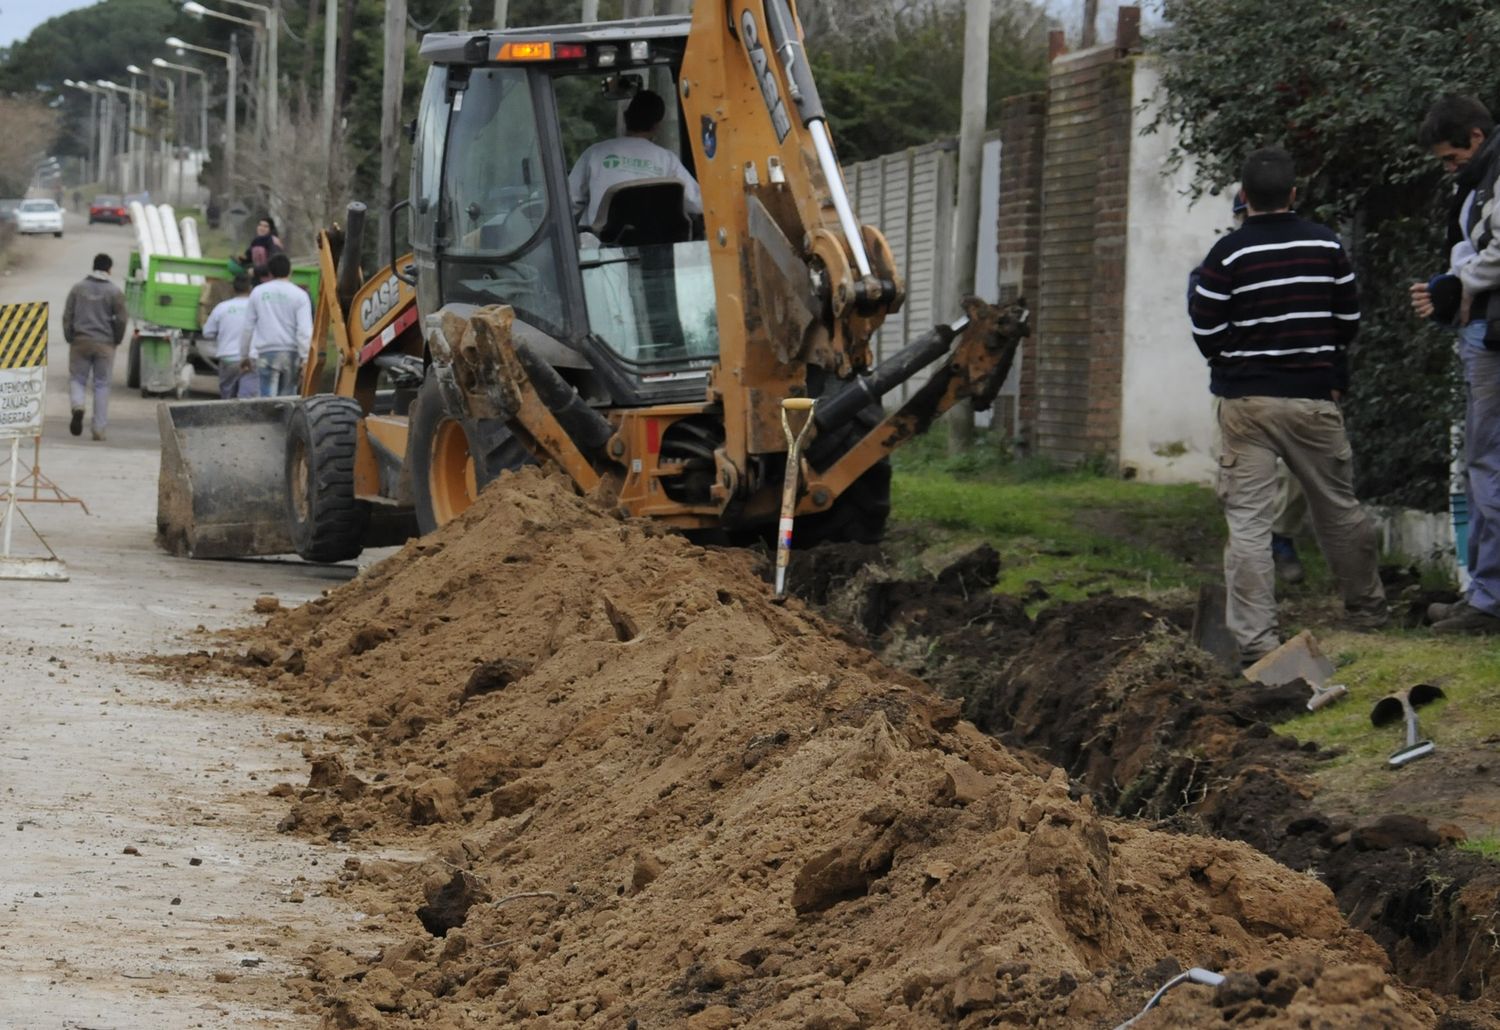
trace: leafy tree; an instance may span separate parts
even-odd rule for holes
[[[61,93],[65,100],[61,132],[53,149],[60,154],[80,155],[88,153],[87,115],[90,107],[85,94],[64,88],[65,78],[91,82],[102,77],[125,83],[125,65],[164,52],[163,40],[174,33],[191,31],[191,22],[183,17],[173,0],[111,0],[54,17],[39,25],[28,37],[9,48],[0,64],[0,94]]]
[[[1233,183],[1243,154],[1257,146],[1284,145],[1297,159],[1301,181],[1300,210],[1342,230],[1351,248],[1360,280],[1364,319],[1352,363],[1353,383],[1348,414],[1359,466],[1359,489],[1366,499],[1438,510],[1447,502],[1449,428],[1458,407],[1451,336],[1416,322],[1407,305],[1406,285],[1447,266],[1441,248],[1446,197],[1437,165],[1416,143],[1416,130],[1430,102],[1444,92],[1473,93],[1495,107],[1494,55],[1500,52],[1500,9],[1485,0],[1437,0],[1419,5],[1396,0],[1309,0],[1291,5],[1275,0],[1164,0],[1168,26],[1155,41],[1165,61],[1159,124],[1174,123],[1180,130],[1177,159],[1192,156],[1202,169],[1201,190]]]

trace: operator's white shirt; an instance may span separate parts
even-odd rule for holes
[[[647,178],[675,177],[684,183],[684,206],[688,214],[702,214],[701,189],[676,154],[643,137],[625,136],[595,144],[584,151],[570,173],[569,183],[575,217],[580,225],[591,225],[596,217],[600,200],[610,187],[618,183]]]

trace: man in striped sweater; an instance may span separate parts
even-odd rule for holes
[[[1388,618],[1377,566],[1378,534],[1354,495],[1351,450],[1337,402],[1347,387],[1347,349],[1358,331],[1358,297],[1351,265],[1334,232],[1292,214],[1295,172],[1291,156],[1277,147],[1251,152],[1241,174],[1249,215],[1242,227],[1218,240],[1203,262],[1188,305],[1196,344],[1208,361],[1221,436],[1217,490],[1228,524],[1225,569],[1228,601],[1226,619],[1247,665],[1279,646],[1271,538],[1277,498],[1276,461],[1279,456],[1302,486],[1318,540],[1356,625],[1381,626]]]

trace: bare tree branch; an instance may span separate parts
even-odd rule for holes
[[[0,95],[0,136],[5,142],[0,148],[0,195],[21,197],[32,180],[37,163],[46,155],[56,136],[58,120],[56,113],[37,101],[24,98]]]

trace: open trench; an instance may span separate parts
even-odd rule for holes
[[[886,660],[963,702],[965,716],[1014,750],[1065,770],[1076,792],[1086,792],[1103,811],[1167,828],[1239,839],[1295,869],[1312,872],[1330,888],[1351,925],[1371,935],[1389,954],[1395,973],[1410,984],[1459,1001],[1442,1026],[1496,1026],[1500,1010],[1500,865],[1454,847],[1453,830],[1410,815],[1389,814],[1354,826],[1322,812],[1310,771],[1329,754],[1276,731],[1276,725],[1305,710],[1307,690],[1300,682],[1272,689],[1225,675],[1186,639],[1190,612],[1164,610],[1140,598],[1107,596],[1046,607],[1033,621],[1020,600],[991,593],[1000,566],[997,554],[982,546],[959,557],[937,575],[903,579],[874,547],[823,547],[799,556],[792,587]]]

